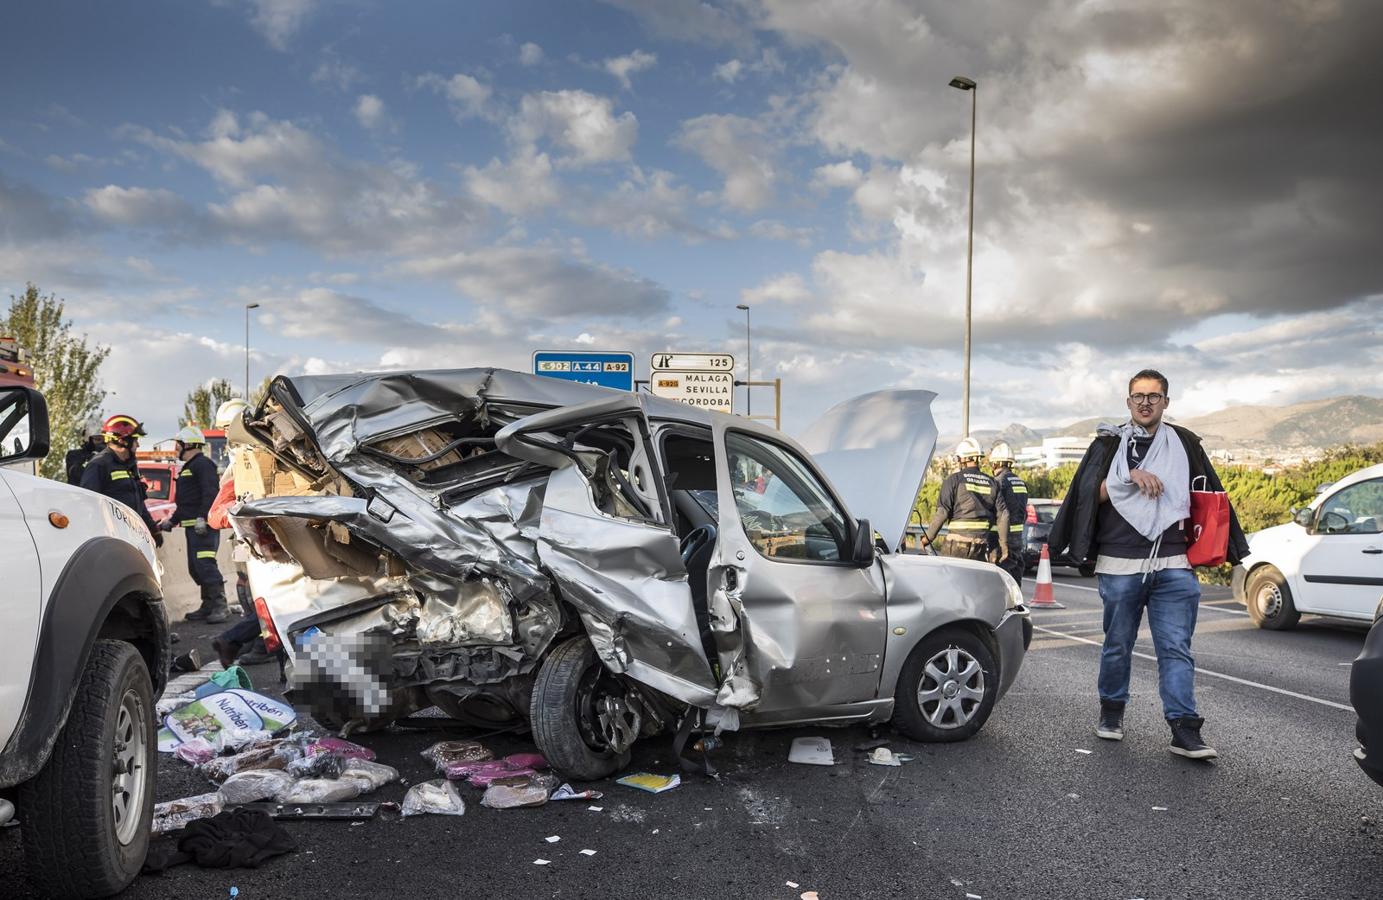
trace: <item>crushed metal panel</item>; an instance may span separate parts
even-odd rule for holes
[[[849,399],[831,408],[803,432],[800,442],[840,495],[856,519],[867,519],[892,551],[901,545],[906,526],[935,448],[938,432],[930,409],[936,393],[919,390],[890,390],[874,392]]]
[[[614,672],[626,672],[636,679],[643,666],[670,676],[653,686],[687,702],[703,702],[714,687],[710,667],[702,649],[689,588],[675,538],[667,528],[610,518],[595,509],[590,486],[574,466],[566,466],[549,476],[539,536],[539,556],[558,582],[565,598],[579,611],[599,657]]]

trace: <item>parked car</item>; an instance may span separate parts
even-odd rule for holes
[[[1383,584],[1383,464],[1360,470],[1332,484],[1303,509],[1295,510],[1293,521],[1249,535],[1250,555],[1231,573],[1235,597],[1246,606],[1255,623],[1265,629],[1291,629],[1305,612],[1367,622],[1374,618]]]
[[[1362,650],[1351,666],[1350,689],[1351,702],[1358,716],[1356,724],[1356,737],[1360,745],[1354,752],[1354,756],[1363,771],[1376,783],[1383,787],[1383,596],[1377,603],[1379,612],[1367,636]],[[1374,753],[1370,756],[1369,745],[1374,747]]]
[[[1028,573],[1035,572],[1040,559],[1042,547],[1046,544],[1053,523],[1061,503],[1054,499],[1030,499],[1028,504],[1023,537],[1025,566]]]
[[[161,523],[172,515],[176,507],[177,474],[182,465],[174,461],[153,461],[141,460],[138,464],[138,470],[147,490],[146,507],[156,523]]]
[[[29,874],[44,893],[61,897],[105,897],[123,890],[138,874],[147,855],[156,773],[156,698],[165,685],[171,654],[153,538],[135,511],[97,494],[6,467],[11,461],[43,458],[48,450],[48,414],[42,395],[30,387],[0,387],[0,542],[0,568],[6,585],[0,604],[0,629],[7,637],[0,668],[0,794],[15,799]],[[14,435],[23,435],[19,448],[13,446]]]
[[[230,428],[258,446],[243,458],[251,495],[269,494],[273,484],[301,493],[247,500],[233,511],[233,523],[262,560],[293,563],[332,591],[278,590],[265,604],[275,636],[291,649],[290,693],[324,721],[374,727],[433,703],[462,720],[494,727],[531,728],[538,747],[559,772],[581,779],[602,778],[627,764],[634,739],[696,726],[728,729],[807,723],[888,722],[915,739],[952,742],[975,734],[1017,675],[1032,629],[1014,581],[993,565],[884,551],[898,545],[936,441],[929,391],[878,392],[838,405],[798,442],[755,422],[657,398],[494,369],[463,370],[277,378],[263,403]]]

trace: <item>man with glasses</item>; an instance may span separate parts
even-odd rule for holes
[[[1079,566],[1084,574],[1096,573],[1104,609],[1104,640],[1098,682],[1101,710],[1096,734],[1107,741],[1123,739],[1123,715],[1129,692],[1133,648],[1145,608],[1158,661],[1159,689],[1164,713],[1172,732],[1171,753],[1194,759],[1211,759],[1218,753],[1201,739],[1202,720],[1194,699],[1194,659],[1189,651],[1200,599],[1199,584],[1187,558],[1188,540],[1183,526],[1189,515],[1191,483],[1204,478],[1205,490],[1224,490],[1197,435],[1162,420],[1169,403],[1169,381],[1159,372],[1145,368],[1130,379],[1127,402],[1131,419],[1120,426],[1102,425],[1078,468],[1047,539],[1054,555]],[[1248,554],[1247,541],[1231,509],[1231,531],[1227,556],[1235,564]]]

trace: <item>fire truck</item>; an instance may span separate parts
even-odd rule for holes
[[[27,363],[27,353],[13,337],[0,336],[0,386],[20,385],[33,388],[35,384],[32,367]]]

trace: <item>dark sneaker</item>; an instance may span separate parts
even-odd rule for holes
[[[1185,717],[1168,721],[1172,732],[1172,741],[1169,749],[1174,754],[1193,759],[1212,759],[1218,756],[1217,751],[1203,742],[1200,733],[1204,720],[1200,717]]]
[[[228,641],[219,638],[214,640],[212,646],[216,650],[218,657],[223,669],[227,669],[234,665],[238,654],[241,648],[240,644],[236,642]]]
[[[1122,740],[1124,735],[1122,723],[1124,711],[1124,703],[1102,701],[1100,718],[1096,730],[1097,736],[1102,739],[1118,741]]]

